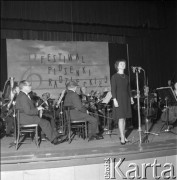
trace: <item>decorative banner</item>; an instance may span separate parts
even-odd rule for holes
[[[79,86],[83,86],[87,87],[87,92],[90,92],[91,90],[98,91],[103,91],[105,87],[110,87],[110,75],[108,55],[108,43],[104,42],[67,42],[45,41],[19,40],[15,39],[7,39],[7,50],[8,72],[8,77],[15,77],[15,81],[25,80],[25,79],[29,80],[32,84],[33,91],[37,93],[40,97],[43,92],[49,92],[52,98],[57,98],[63,89],[65,89],[65,85],[68,80],[75,80],[78,82]]]

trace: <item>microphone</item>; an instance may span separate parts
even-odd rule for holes
[[[145,70],[141,67],[135,66],[131,66],[132,69],[135,74],[135,72],[137,69],[140,74],[140,70],[144,70],[143,71]]]

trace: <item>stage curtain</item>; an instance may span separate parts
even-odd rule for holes
[[[148,26],[154,28],[160,28],[164,27],[165,20],[164,15],[164,10],[165,2],[161,1],[152,2],[144,1],[140,2],[132,1],[1,1],[2,10],[1,17],[7,19],[34,20],[32,21],[63,22],[77,23],[90,24],[101,24],[106,25],[124,27],[122,26],[133,27],[143,27]]]
[[[117,35],[111,36],[107,34],[88,33],[81,32],[77,33],[65,32],[57,32],[40,30],[26,30],[8,29],[2,29],[1,32],[1,36],[2,38],[15,39],[35,40],[54,41],[92,41],[109,42],[113,42],[123,44],[127,43],[126,42],[125,36],[115,36]]]
[[[1,77],[0,86],[0,91],[3,91],[4,84],[7,79],[7,56],[6,43],[6,39],[1,39],[1,54],[0,67],[0,71],[1,69],[0,74],[0,79]]]
[[[129,52],[130,65],[135,65],[144,67],[147,71],[151,87],[165,86],[168,79],[171,79],[176,69],[176,31],[176,4],[172,1],[167,2],[167,1],[150,2],[146,1],[139,2],[123,1],[76,1],[1,1],[1,39],[19,39],[34,40],[57,41],[103,41],[111,43],[128,44]],[[1,61],[6,59],[4,68],[6,67],[7,59],[1,56]],[[6,48],[3,42],[0,47]],[[6,76],[7,72],[3,75]]]

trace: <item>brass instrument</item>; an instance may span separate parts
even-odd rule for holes
[[[2,111],[4,115],[4,119],[5,118],[10,115],[13,111],[12,106],[14,99],[15,95],[13,91],[14,83],[14,79],[15,79],[14,77],[10,77],[5,83],[5,84],[2,95],[3,101],[6,103],[2,104]]]

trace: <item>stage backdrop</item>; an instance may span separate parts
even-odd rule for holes
[[[51,94],[51,98],[57,98],[63,89],[65,89],[65,83],[69,80],[75,80],[78,82],[79,86],[83,86],[87,87],[87,92],[89,92],[93,89],[94,90],[102,91],[106,87],[110,87],[110,72],[108,54],[108,43],[104,42],[68,42],[42,41],[11,39],[7,39],[7,57],[8,77],[15,77],[15,81],[25,80],[25,79],[29,80],[32,84],[33,91],[40,95],[45,92],[49,92]]]

